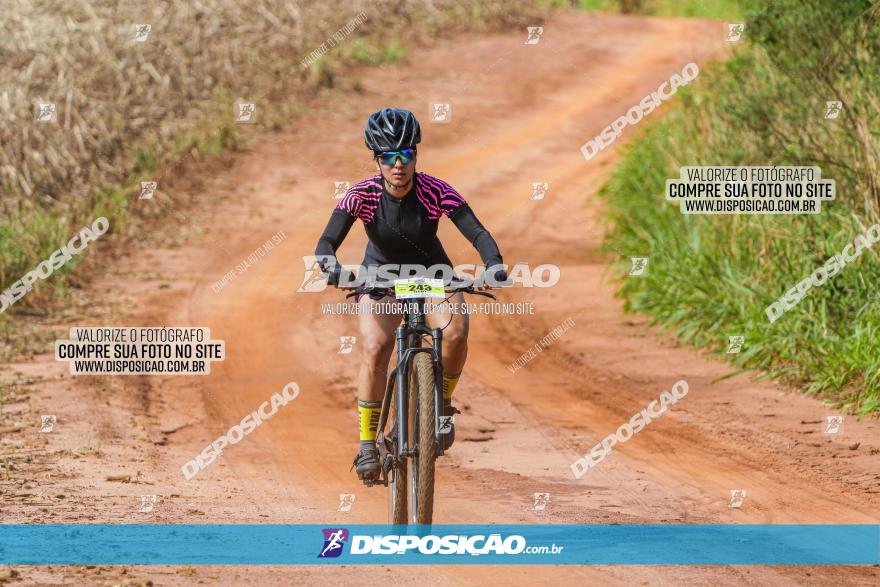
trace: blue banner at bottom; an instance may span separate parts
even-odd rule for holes
[[[444,525],[422,526],[361,525],[94,525],[62,524],[58,525],[0,525],[0,564],[234,564],[238,565],[293,564],[537,564],[622,565],[769,565],[880,565],[880,525]]]

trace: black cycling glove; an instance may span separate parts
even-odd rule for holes
[[[327,286],[338,286],[341,274],[341,268],[339,265],[335,265],[326,273],[327,277]]]
[[[355,280],[355,274],[350,271],[343,266],[336,263],[331,269],[325,271],[327,278],[327,284],[330,286],[339,286],[341,282],[344,287],[351,287]]]
[[[486,283],[491,286],[496,286],[504,285],[508,280],[508,274],[502,265],[493,265],[486,268],[484,275]]]

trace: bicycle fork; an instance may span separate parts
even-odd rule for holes
[[[401,325],[396,330],[396,334],[398,357],[398,367],[395,375],[397,379],[397,389],[404,391],[397,394],[397,417],[398,456],[403,457],[414,456],[415,450],[410,448],[408,424],[409,420],[409,377],[412,367],[412,356],[419,352],[430,352],[432,356],[434,379],[435,410],[434,417],[434,431],[437,449],[437,456],[442,456],[444,452],[440,440],[441,434],[442,398],[442,329],[436,328],[428,328],[422,325],[409,326]],[[414,330],[420,333],[430,334],[432,338],[432,349],[407,347],[407,338]]]
[[[398,457],[404,458],[412,454],[409,448],[408,426],[409,420],[408,399],[408,379],[410,367],[408,363],[409,352],[405,345],[408,334],[408,328],[402,324],[396,328],[398,359],[398,364],[396,372],[397,383],[396,406],[397,417],[396,421],[397,429]]]

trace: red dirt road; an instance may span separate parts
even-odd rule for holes
[[[842,434],[823,435],[822,421],[834,411],[817,401],[742,376],[712,383],[733,369],[647,329],[644,317],[624,316],[607,280],[609,257],[599,252],[601,207],[595,195],[624,140],[587,163],[577,148],[692,60],[702,67],[726,51],[720,23],[564,13],[547,22],[539,45],[524,45],[525,34],[458,37],[412,55],[408,63],[364,72],[361,94],[335,92],[316,102],[299,128],[259,140],[190,189],[208,199],[197,222],[207,231],[184,248],[148,248],[129,258],[94,289],[130,306],[125,324],[207,326],[226,343],[228,358],[205,377],[118,379],[113,385],[129,399],[109,399],[83,384],[58,383],[39,399],[72,423],[47,442],[79,447],[87,437],[104,448],[104,457],[70,461],[65,479],[83,490],[47,513],[25,508],[3,521],[139,521],[146,522],[369,523],[386,521],[386,490],[361,486],[349,468],[356,446],[354,392],[358,354],[339,354],[339,336],[358,335],[356,317],[323,315],[320,304],[344,301],[341,292],[295,293],[303,275],[300,257],[310,254],[334,204],[333,181],[359,181],[373,171],[360,137],[364,117],[384,104],[412,109],[423,122],[418,168],[450,182],[469,202],[499,244],[506,262],[555,263],[563,272],[558,286],[547,289],[505,289],[498,301],[534,303],[534,316],[473,316],[468,363],[455,397],[463,405],[454,450],[440,461],[434,520],[439,523],[878,523],[880,426],[848,416]],[[680,584],[877,584],[876,567],[455,567],[430,568],[129,567],[128,576],[149,577],[157,584],[308,584],[361,585],[383,579],[408,584]],[[301,395],[190,482],[183,479],[179,467],[289,381],[299,383]],[[690,394],[578,481],[569,465],[679,379],[688,381]],[[280,229],[287,239],[217,294],[211,286]],[[33,582],[75,582],[85,572],[98,583],[119,570],[18,569]],[[569,317],[575,326],[515,374],[507,366]],[[441,239],[454,262],[480,262],[477,254],[449,222],[442,222]],[[340,250],[343,263],[359,262],[366,240],[359,222]],[[114,469],[137,468],[140,486],[118,486],[104,480]],[[429,123],[428,103],[451,102],[452,123]],[[159,502],[151,515],[132,513],[139,494],[158,494]],[[550,182],[545,198],[530,201],[532,182]],[[732,488],[748,491],[741,508],[728,508]],[[357,496],[351,512],[335,511],[344,492]],[[534,511],[534,492],[551,494],[546,511]],[[47,361],[45,372],[61,370]]]

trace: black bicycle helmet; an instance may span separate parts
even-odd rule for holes
[[[411,148],[420,142],[421,138],[420,125],[412,112],[407,110],[392,108],[386,108],[372,114],[366,124],[364,133],[366,146],[375,152],[394,151]]]

